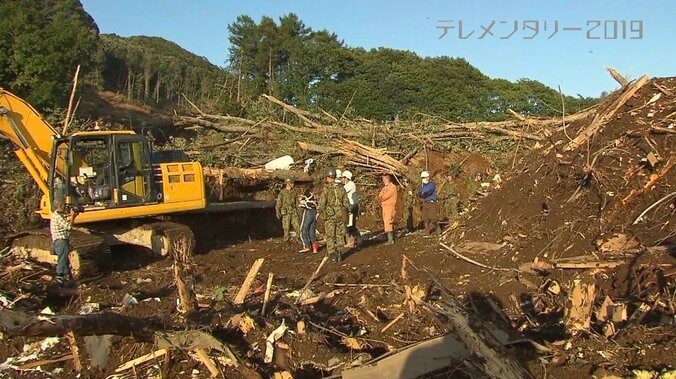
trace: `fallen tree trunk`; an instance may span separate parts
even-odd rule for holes
[[[300,127],[294,126],[287,123],[282,122],[278,121],[270,121],[269,125],[277,126],[292,131],[307,134],[312,134],[335,135],[345,137],[359,137],[364,135],[360,131],[348,129],[337,127],[319,126],[314,128]]]
[[[322,154],[335,154],[337,155],[342,154],[334,148],[326,146],[320,145],[299,141],[297,141],[297,145],[304,151],[308,152],[312,152]]]
[[[478,127],[482,130],[485,130],[497,134],[504,135],[520,139],[523,138],[537,141],[541,141],[545,138],[536,135],[524,132],[505,129],[490,125],[482,125]]]
[[[300,182],[309,182],[313,180],[309,175],[303,171],[281,170],[271,170],[247,168],[228,167],[224,168],[204,168],[203,171],[205,176],[214,176],[218,178],[222,175],[224,179],[237,179],[260,180],[284,180],[289,179]]]
[[[226,126],[219,123],[214,122],[199,118],[186,116],[179,116],[175,119],[174,124],[176,126],[183,127],[187,127],[196,125],[204,128],[226,133],[243,133],[248,132],[251,128],[251,126],[241,125],[234,125]]]
[[[320,115],[309,112],[295,107],[287,104],[280,100],[272,96],[263,93],[262,97],[271,102],[283,108],[284,110],[296,115],[305,123],[310,126],[315,127],[322,127],[322,125],[310,119],[310,118],[330,120],[334,122],[338,120],[333,116],[323,111],[326,115]]]
[[[70,332],[74,333],[79,336],[104,335],[109,334],[113,335],[130,336],[143,341],[152,341],[154,333],[157,328],[156,320],[139,318],[108,312],[84,315],[47,315],[43,314],[35,316],[12,310],[5,309],[0,311],[0,331],[10,336],[41,337],[62,336]]]

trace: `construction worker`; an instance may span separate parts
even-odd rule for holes
[[[346,235],[347,241],[346,248],[354,248],[357,244],[360,234],[357,228],[357,220],[359,212],[359,201],[356,184],[352,180],[352,173],[345,169],[342,173],[342,184],[347,194],[350,205],[350,210],[346,227]]]
[[[301,239],[303,246],[301,253],[309,252],[311,248],[313,253],[317,253],[318,249],[318,244],[316,236],[317,214],[317,203],[314,191],[314,187],[312,183],[309,183],[300,201],[300,206],[302,210],[301,227]]]
[[[409,178],[404,177],[402,182],[403,186],[403,210],[402,219],[404,227],[407,233],[411,233],[414,229],[413,214],[413,209],[414,199],[413,190],[410,185]]]
[[[418,195],[422,202],[422,215],[425,231],[429,236],[436,228],[437,232],[441,231],[438,222],[438,196],[436,190],[436,185],[430,181],[430,174],[426,171],[422,171],[420,175],[422,184],[418,191]]]
[[[296,233],[300,234],[298,215],[298,196],[297,192],[294,188],[294,182],[290,179],[285,179],[285,187],[280,192],[277,198],[276,205],[276,215],[279,220],[281,220],[284,233],[283,242],[290,242],[290,228],[293,227],[293,229]]]
[[[326,184],[320,196],[318,207],[318,217],[322,217],[324,223],[327,252],[332,262],[338,262],[342,260],[341,254],[339,250],[345,243],[345,227],[347,215],[350,208],[350,204],[345,190],[340,184],[335,182],[336,176],[336,170],[330,168],[326,170],[325,177]]]
[[[392,175],[386,174],[382,176],[383,187],[379,194],[379,199],[381,204],[384,230],[387,236],[387,245],[391,245],[394,244],[394,236],[393,229],[398,193],[396,186],[392,182]]]
[[[55,284],[61,287],[71,287],[75,285],[72,277],[69,259],[70,245],[70,238],[73,221],[77,214],[76,210],[72,210],[70,214],[66,214],[65,206],[62,200],[54,200],[54,212],[52,212],[50,220],[50,231],[52,242],[52,251],[57,256],[56,275],[54,279]]]

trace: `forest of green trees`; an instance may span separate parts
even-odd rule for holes
[[[122,37],[112,34],[99,34],[97,24],[86,12],[78,0],[4,0],[0,6],[0,84],[40,107],[64,106],[75,67],[82,63],[86,82],[101,89],[125,94],[129,100],[150,104],[174,105],[183,93],[193,100],[231,114],[246,115],[262,94],[270,94],[296,106],[321,109],[334,113],[380,120],[411,117],[417,113],[433,114],[453,121],[498,120],[507,118],[507,108],[525,115],[545,116],[560,113],[561,101],[559,92],[534,80],[522,79],[516,82],[489,78],[462,58],[445,57],[421,57],[412,52],[385,48],[367,50],[348,46],[335,34],[325,30],[311,30],[294,13],[275,19],[263,16],[258,22],[247,16],[240,16],[228,26],[230,47],[225,67],[219,67],[171,42],[158,37]],[[597,99],[565,96],[566,111],[570,113],[593,104]]]

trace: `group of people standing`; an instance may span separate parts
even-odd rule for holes
[[[286,180],[285,188],[278,195],[276,206],[277,217],[281,220],[284,233],[283,241],[290,241],[291,227],[300,234],[300,239],[303,246],[301,252],[318,252],[318,245],[316,233],[317,220],[321,218],[324,224],[327,253],[333,263],[341,260],[341,250],[354,248],[359,244],[361,236],[357,227],[357,220],[360,214],[359,199],[356,185],[352,180],[352,173],[346,170],[327,168],[325,172],[325,186],[318,198],[311,183],[306,186],[302,194],[298,195],[292,180]],[[407,178],[403,178],[403,208],[402,219],[405,229],[409,232],[414,231],[413,210],[416,196],[422,205],[422,220],[425,232],[429,234],[440,231],[437,187],[430,179],[430,175],[426,170],[420,174],[421,184],[417,190],[413,189]],[[394,244],[396,211],[399,200],[399,186],[395,184],[394,176],[387,174],[382,176],[383,186],[379,193],[378,198],[381,205],[384,231],[387,238],[386,244]],[[298,218],[298,207],[303,211],[299,222]]]

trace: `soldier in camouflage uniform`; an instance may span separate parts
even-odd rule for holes
[[[449,223],[453,222],[457,216],[458,212],[458,205],[459,199],[457,182],[460,171],[460,167],[453,166],[447,175],[446,181],[442,183],[439,189],[440,197],[444,202],[444,212]]]
[[[414,200],[413,190],[410,185],[408,178],[403,178],[403,208],[402,219],[403,225],[408,233],[412,232],[414,228],[413,214],[413,210]]]
[[[340,183],[335,183],[336,173],[334,169],[330,168],[326,170],[326,184],[320,196],[318,206],[318,216],[322,218],[324,223],[327,253],[333,263],[341,261],[341,254],[339,250],[345,243],[345,231],[346,219],[350,208],[350,204],[346,192]]]
[[[279,194],[276,203],[276,212],[277,218],[281,220],[284,233],[283,241],[287,242],[290,241],[290,228],[292,227],[295,232],[299,234],[300,232],[298,213],[298,194],[294,187],[294,183],[291,179],[287,179],[285,187]]]

